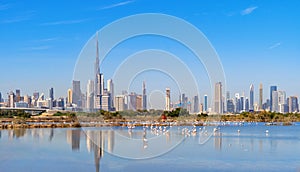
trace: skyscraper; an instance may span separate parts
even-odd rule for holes
[[[136,98],[136,110],[142,110],[143,108],[142,95],[137,95]]]
[[[98,37],[98,31],[96,34],[96,58],[94,68],[95,75],[94,88],[95,88],[94,95],[94,104],[95,109],[99,109],[98,110],[102,109],[102,96],[104,92],[104,79],[103,74],[100,73],[99,54]]]
[[[49,90],[49,98],[53,100],[54,100],[54,90],[55,89],[51,88]]]
[[[166,92],[165,105],[165,109],[166,111],[170,111],[170,88],[166,88]]]
[[[194,97],[193,101],[194,99],[193,104],[193,112],[195,113],[199,113],[199,99],[197,94],[195,97],[194,95]]]
[[[103,95],[101,95],[102,99],[101,109],[107,111],[111,111],[111,96],[109,92],[108,93],[107,89],[104,89]]]
[[[298,102],[298,98],[295,96],[290,96],[288,99],[288,105],[289,113],[294,113],[299,111]]]
[[[252,83],[250,86],[250,91],[249,106],[249,110],[252,111],[254,110],[254,86]]]
[[[0,102],[2,102],[2,95],[0,91]]]
[[[128,106],[129,110],[136,110],[136,106],[137,106],[136,102],[137,94],[135,92],[131,92],[131,94],[129,96],[129,108]]]
[[[214,102],[214,106],[215,110],[214,108],[215,113],[222,114],[223,112],[223,108],[222,97],[223,99],[222,92],[222,84],[223,83],[219,82],[215,84],[215,91]]]
[[[206,95],[204,95],[204,111],[207,112],[208,110],[208,96]]]
[[[14,101],[19,102],[21,100],[21,96],[20,89],[16,89],[16,95],[15,96],[16,100]]]
[[[143,106],[143,110],[147,110],[147,101],[146,88],[145,81],[143,81],[143,86],[142,90],[143,90],[142,98]]]
[[[68,89],[67,94],[67,101],[68,105],[71,105],[73,101],[73,97],[72,99],[73,93],[72,89]]]
[[[104,93],[104,79],[103,74],[99,74],[101,73],[97,74],[96,84],[95,86],[96,90],[95,88],[95,93],[93,94],[97,94],[95,96],[95,109],[102,109],[102,97]]]
[[[54,89],[51,87],[49,90],[49,107],[51,110],[53,106],[54,96]]]
[[[249,100],[246,96],[245,103],[245,110],[247,113],[250,109],[250,105],[249,107],[250,102],[249,104]]]
[[[277,91],[277,86],[271,86],[270,89],[270,111],[277,111],[273,109],[273,93],[272,95],[273,91]],[[276,101],[277,103],[277,100]]]
[[[72,88],[73,94],[72,96],[73,102],[71,102],[75,104],[79,107],[81,107],[81,92],[80,85],[80,81],[77,81],[73,80],[73,90]]]
[[[245,97],[244,96],[240,96],[240,101],[239,101],[240,103],[239,108],[240,106],[240,111],[245,111]]]
[[[287,112],[287,108],[286,95],[285,91],[278,91],[278,112],[283,113]]]
[[[272,101],[270,103],[271,108],[273,112],[278,112],[279,111],[278,104],[278,91],[272,91]]]
[[[112,79],[108,79],[110,80],[107,80],[107,90],[110,95],[111,99],[110,97],[110,107],[113,108],[114,106],[114,84]]]
[[[241,109],[242,110],[241,106],[240,97],[239,93],[236,93],[235,96],[235,111],[236,113],[240,113]]]
[[[115,104],[115,110],[118,111],[124,111],[125,109],[125,96],[124,95],[120,95],[115,97],[115,102],[114,100]]]
[[[259,110],[262,110],[263,108],[263,86],[261,82],[259,89]]]
[[[15,99],[15,94],[11,91],[9,94],[8,99],[9,103],[8,101],[9,107],[14,107]]]
[[[87,87],[87,93],[86,98],[87,98],[86,102],[86,106],[87,110],[91,112],[92,110],[93,112],[94,106],[94,82],[92,80],[88,80]]]

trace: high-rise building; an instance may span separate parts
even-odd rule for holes
[[[21,101],[21,96],[20,89],[16,89],[16,93],[15,98],[16,100],[14,101],[18,102]]]
[[[241,109],[242,110],[241,106],[240,97],[239,93],[236,93],[235,96],[235,111],[236,113],[240,113]]]
[[[142,95],[137,95],[136,98],[136,110],[143,110],[143,104],[142,99]]]
[[[68,89],[67,94],[67,104],[70,105],[72,104],[73,100],[72,95],[73,97],[73,93],[72,89]]]
[[[104,93],[104,78],[103,74],[100,73],[99,55],[98,37],[98,33],[97,31],[96,38],[96,57],[94,69],[95,75],[94,87],[95,91],[94,92],[94,108],[99,110],[103,108],[102,107],[103,102],[102,97]]]
[[[166,88],[166,92],[165,105],[165,109],[166,111],[170,111],[171,110],[170,107],[171,104],[170,99],[170,88]]]
[[[4,102],[2,100],[2,95],[0,91],[0,102]]]
[[[38,100],[39,96],[39,92],[34,92],[33,94],[33,98],[34,100]]]
[[[113,101],[114,93],[114,84],[112,79],[108,79],[110,80],[107,80],[107,90],[111,97],[110,101],[110,105],[112,109],[114,106],[114,99]]]
[[[240,111],[245,111],[245,97],[244,96],[240,96],[240,106],[239,104],[240,108]]]
[[[122,94],[124,97],[124,110],[128,110],[129,108],[129,99],[128,92],[123,90],[122,93]]]
[[[54,89],[51,87],[49,90],[49,98],[50,102],[49,105],[49,109],[52,109],[53,105],[54,97]]]
[[[115,110],[118,111],[124,111],[125,109],[125,96],[124,95],[120,95],[115,97],[115,102],[114,100],[115,104]]]
[[[247,113],[250,109],[248,108],[250,108],[249,103],[250,105],[248,97],[246,97],[245,102],[245,110]]]
[[[101,73],[97,74],[95,85],[95,93],[93,94],[97,94],[95,96],[95,109],[102,109],[102,97],[104,93],[104,78],[103,74],[99,74]]]
[[[137,94],[135,92],[131,92],[131,94],[129,96],[129,108],[128,106],[129,110],[136,110],[137,102],[136,103]]]
[[[259,89],[259,110],[262,110],[263,108],[263,86],[261,82]]]
[[[143,106],[143,110],[147,110],[147,99],[146,90],[146,86],[145,81],[143,81],[143,85],[142,90],[143,91],[142,98]]]
[[[15,94],[11,91],[8,96],[8,103],[9,107],[13,108],[15,104]]]
[[[53,100],[54,100],[54,89],[51,87],[49,90],[49,98]]]
[[[207,112],[208,112],[208,96],[206,95],[204,95],[204,111]]]
[[[270,111],[277,111],[273,109],[273,91],[277,91],[277,86],[271,86],[270,89]],[[277,102],[277,100],[274,101]]]
[[[286,113],[287,112],[287,108],[286,95],[285,91],[278,91],[278,112],[282,113]]]
[[[28,105],[28,107],[32,107],[32,100],[30,96],[26,95],[24,95],[24,103],[25,101]]]
[[[227,112],[230,113],[234,113],[235,112],[234,101],[233,99],[228,99],[227,102]]]
[[[87,97],[86,104],[87,111],[91,112],[92,110],[93,112],[94,106],[94,82],[92,80],[88,80],[87,87],[87,92],[86,99]]]
[[[250,98],[249,105],[249,110],[252,111],[254,110],[254,86],[252,83],[250,86],[250,96],[249,100]]]
[[[80,85],[80,81],[77,81],[73,80],[73,90],[72,88],[73,93],[72,98],[73,102],[71,102],[77,105],[77,107],[81,107],[81,92]]]
[[[107,111],[111,111],[112,107],[111,106],[111,96],[109,92],[108,93],[107,89],[104,89],[104,92],[102,96],[102,100],[101,109]]]
[[[194,95],[193,102],[193,112],[195,113],[199,113],[199,98],[197,94],[195,97]]]
[[[298,98],[295,96],[290,96],[288,99],[288,105],[289,113],[294,113],[299,111],[298,102]]]
[[[214,104],[214,112],[219,114],[223,114],[223,105],[222,101],[223,97],[222,92],[222,84],[223,83],[219,82],[215,84],[215,89]]]
[[[278,91],[272,91],[272,97],[271,95],[272,99],[272,100],[270,104],[271,106],[272,111],[274,112],[278,112],[279,111],[278,104]]]
[[[59,109],[62,109],[63,110],[65,106],[64,100],[65,99],[61,97],[57,99],[56,107]],[[72,94],[71,93],[71,95],[72,95]]]

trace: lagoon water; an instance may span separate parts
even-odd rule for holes
[[[241,126],[221,126],[217,132],[207,139],[203,139],[207,133],[205,133],[203,128],[197,127],[197,134],[185,133],[185,128],[190,130],[194,127],[183,127],[163,128],[155,130],[148,128],[137,127],[133,129],[129,129],[120,127],[110,128],[83,128],[79,129],[65,128],[59,128],[0,130],[0,172],[27,171],[35,172],[70,171],[74,172],[89,171],[127,171],[133,172],[138,171],[148,172],[159,171],[300,171],[300,125],[296,123],[294,126],[266,126],[262,124],[252,124]]]

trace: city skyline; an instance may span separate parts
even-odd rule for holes
[[[1,76],[0,92],[4,95],[10,91],[20,88],[30,95],[37,90],[46,93],[50,87],[55,88],[57,96],[65,96],[65,91],[72,86],[72,75],[78,54],[85,43],[95,32],[116,19],[130,15],[145,12],[159,12],[164,13],[182,18],[200,29],[216,49],[224,68],[227,80],[226,87],[233,92],[247,92],[250,84],[257,85],[264,80],[264,86],[277,85],[287,90],[287,94],[299,96],[300,80],[297,76],[297,65],[299,61],[299,22],[296,22],[299,15],[297,8],[299,2],[260,2],[252,1],[235,3],[198,1],[194,3],[189,3],[178,1],[172,3],[151,1],[131,1],[122,5],[113,6],[123,1],[98,2],[94,1],[89,4],[74,2],[67,16],[63,8],[57,8],[54,14],[53,12],[56,2],[35,3],[31,2],[26,3],[6,1],[1,3],[1,15],[0,19],[1,31],[0,35],[2,39],[0,45],[1,49],[0,53],[1,63],[10,65],[1,65],[1,70],[11,72]],[[134,40],[129,47],[122,47],[120,53],[129,54],[145,47],[152,48],[162,48],[184,57],[189,55],[172,43],[168,47],[160,45],[153,45],[154,38],[149,41]],[[200,94],[210,94],[206,84]],[[111,74],[108,70],[107,78],[111,78]],[[156,8],[151,7],[154,2]],[[114,12],[113,16],[107,14]],[[265,90],[264,97],[268,95]],[[11,28],[23,28],[21,29],[9,29]],[[192,70],[196,66],[191,66]]]
[[[287,95],[285,90],[281,89],[273,85],[269,87],[270,95],[266,97],[261,96],[263,91],[263,85],[261,82],[257,90],[252,83],[249,88],[249,92],[248,96],[245,92],[231,94],[231,91],[227,91],[225,96],[221,81],[215,84],[215,88],[214,97],[209,97],[206,95],[200,95],[189,96],[184,93],[180,94],[178,99],[171,97],[171,88],[166,87],[165,98],[165,105],[161,104],[159,107],[151,106],[151,99],[147,99],[146,86],[145,81],[142,82],[142,89],[138,92],[128,92],[124,90],[121,94],[114,95],[114,86],[112,79],[108,79],[106,87],[103,85],[104,94],[99,95],[103,100],[102,104],[98,107],[94,104],[96,97],[93,96],[94,88],[94,81],[90,80],[86,83],[87,90],[84,94],[81,91],[80,81],[73,81],[73,88],[67,90],[66,96],[62,97],[55,97],[55,89],[51,87],[48,95],[40,92],[36,92],[31,96],[27,94],[22,94],[21,89],[17,89],[9,93],[7,98],[3,97],[0,91],[0,107],[21,108],[37,107],[38,108],[45,108],[57,110],[77,110],[81,109],[92,112],[101,109],[106,111],[145,110],[153,109],[170,111],[179,108],[187,109],[191,113],[216,113],[220,114],[227,113],[236,113],[256,111],[261,111],[265,110],[282,113],[287,113],[298,112],[299,108],[298,100],[298,96],[291,95]]]

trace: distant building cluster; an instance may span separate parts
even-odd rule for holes
[[[254,94],[255,90],[253,84],[250,85],[249,93],[249,97],[245,97],[245,93],[240,94],[236,92],[232,98],[229,91],[226,92],[226,98],[222,94],[222,87],[221,83],[217,83],[215,86],[214,112],[215,113],[221,113],[219,114],[228,113],[235,113],[264,111],[268,111],[282,113],[294,113],[299,112],[298,96],[291,96],[287,97],[285,91],[281,90],[277,90],[277,86],[270,86],[270,98],[269,96],[264,103],[263,95],[263,86],[261,83],[259,87],[259,92],[258,103],[255,103]]]
[[[65,99],[62,97],[55,99],[54,96],[54,89],[50,87],[49,91],[49,95],[47,99],[44,94],[45,93],[34,92],[33,95],[21,95],[21,90],[16,88],[15,92],[11,91],[6,95],[8,96],[6,101],[2,98],[2,94],[0,92],[0,107],[19,108],[38,108],[51,109],[64,110],[65,108]]]
[[[105,88],[104,75],[100,73],[99,58],[98,38],[97,36],[96,47],[96,57],[94,67],[94,79],[89,79],[86,85],[86,91],[84,94],[81,90],[81,81],[72,80],[72,88],[68,89],[66,98],[62,97],[55,99],[54,94],[54,89],[50,87],[47,99],[44,94],[45,93],[34,92],[32,96],[26,95],[22,96],[20,89],[7,93],[7,100],[3,100],[3,96],[0,91],[0,107],[21,108],[40,108],[64,110],[94,112],[100,110],[108,111],[141,110],[147,110],[147,98],[146,85],[145,80],[142,84],[142,94],[138,94],[134,92],[128,93],[127,91],[123,91],[121,95],[115,95],[114,90],[114,83],[112,79],[107,79]],[[263,85],[260,84],[258,93],[259,95],[258,102],[255,102],[255,91],[253,83],[250,86],[248,97],[243,93],[235,93],[233,98],[228,90],[225,97],[221,81],[215,84],[212,106],[209,106],[208,96],[204,95],[201,103],[199,96],[196,95],[190,99],[183,93],[179,95],[179,98],[177,102],[171,102],[171,89],[166,87],[165,94],[165,111],[170,111],[179,108],[185,109],[190,113],[199,113],[222,114],[226,113],[233,114],[238,114],[243,112],[268,111],[283,113],[294,113],[299,111],[298,97],[294,96],[286,97],[285,91],[277,89],[277,86],[271,86],[269,96],[264,103],[263,92]]]

